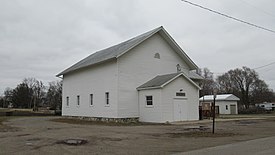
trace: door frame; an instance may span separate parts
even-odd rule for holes
[[[179,115],[179,120],[176,120],[175,114],[176,116],[175,112],[176,113],[175,107],[176,105],[175,100],[180,100],[185,101],[185,103],[183,102],[182,104],[186,104],[187,109],[188,107],[187,98],[186,97],[182,98],[181,96],[181,98],[177,97],[178,98],[173,98],[173,121],[180,121],[185,121],[185,119],[183,120],[182,117],[182,110],[180,116]],[[180,106],[181,110],[180,108],[181,111],[184,106]],[[188,120],[188,114],[187,112],[187,116],[186,120]],[[179,105],[178,103],[177,107]],[[188,110],[187,111],[188,113]]]

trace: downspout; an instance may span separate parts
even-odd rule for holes
[[[139,98],[140,94],[139,96],[140,91],[138,90],[137,89],[138,93],[138,121],[140,117],[140,103]]]
[[[117,57],[116,61],[117,69],[117,78],[116,82],[117,86],[117,114],[116,114],[118,119],[119,115],[119,63],[118,65],[119,61]]]

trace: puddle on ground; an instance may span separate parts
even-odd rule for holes
[[[205,131],[209,129],[209,127],[205,126],[190,126],[186,127],[182,130],[187,131]]]
[[[256,124],[257,122],[256,121],[242,120],[240,121],[238,121],[237,124],[241,125],[245,125]]]
[[[87,143],[88,143],[88,141],[83,139],[64,139],[66,140],[62,140],[55,142],[58,144],[73,145],[74,146],[83,145]]]

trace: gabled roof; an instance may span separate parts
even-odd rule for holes
[[[186,79],[192,84],[199,89],[201,88],[189,78],[185,75],[183,75],[185,74],[181,72],[179,73],[167,74],[163,75],[159,75],[150,80],[137,88],[137,90],[154,89],[162,88],[174,80],[181,76],[182,76]]]
[[[80,61],[65,70],[58,74],[56,75],[59,76],[87,67],[88,67],[92,65],[104,62],[109,60],[118,58],[119,57],[138,45],[155,34],[158,33],[166,40],[175,51],[179,54],[181,58],[185,60],[185,62],[189,65],[190,69],[195,69],[199,68],[196,65],[186,54],[173,39],[166,31],[162,26],[145,33],[126,41],[108,48],[102,50],[92,54]]]
[[[217,95],[215,100],[220,101],[239,101],[240,99],[234,95],[232,94],[220,94],[222,95]],[[200,98],[200,101],[212,101],[214,100],[214,96],[212,95],[205,95],[205,96]]]

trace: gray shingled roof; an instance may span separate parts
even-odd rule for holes
[[[153,35],[158,32],[162,35],[171,46],[190,67],[192,69],[196,69],[197,67],[196,65],[187,55],[177,44],[173,39],[165,30],[162,26],[145,33],[126,41],[108,48],[102,50],[92,54],[68,68],[57,75],[58,76],[60,76],[74,71],[83,68],[88,67],[92,65],[104,62],[113,59],[115,59],[122,55],[142,42]]]
[[[138,36],[126,41],[121,43],[105,49],[92,54],[65,70],[57,75],[58,76],[63,75],[70,72],[74,71],[78,69],[90,66],[94,64],[95,64],[109,60],[117,57],[130,49],[134,47],[138,44],[154,34],[159,31],[163,27],[159,27],[155,29]]]
[[[150,80],[137,88],[138,89],[146,88],[151,87],[151,88],[154,87],[160,87],[164,84],[166,83],[180,74],[182,73],[172,73],[174,74],[169,74],[156,76],[156,77]]]
[[[191,80],[191,79],[184,75],[184,73],[180,72],[179,73],[175,73],[162,75],[159,75],[150,80],[142,85],[138,87],[137,86],[137,90],[148,89],[157,88],[161,88],[167,84],[174,79],[175,79],[180,76],[184,76],[188,80],[197,87],[199,88],[200,87]]]

